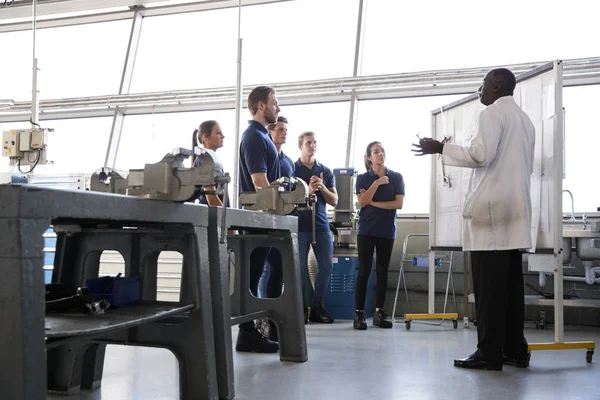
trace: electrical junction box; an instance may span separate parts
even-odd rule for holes
[[[12,157],[21,157],[24,155],[20,149],[19,142],[19,135],[17,130],[13,130],[11,131],[4,131],[2,137],[2,156],[14,158]]]
[[[33,129],[21,129],[8,131],[4,131],[2,135],[2,156],[9,157],[11,166],[18,165],[19,167],[24,166],[32,166],[33,169],[38,165],[42,165],[50,163],[46,158],[47,144],[47,133],[53,131],[53,129],[41,128]]]
[[[46,143],[47,139],[47,134],[46,130],[33,130],[31,133],[30,144],[30,148],[34,150],[41,149],[43,149]]]
[[[30,150],[31,137],[32,131],[30,130],[19,130],[21,131],[17,131],[18,142],[20,151],[25,152]]]

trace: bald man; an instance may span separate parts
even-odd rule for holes
[[[478,336],[477,351],[466,358],[454,360],[454,367],[475,369],[502,370],[503,364],[526,368],[529,364],[528,346],[523,334],[524,322],[524,296],[522,266],[522,251],[532,247],[530,232],[532,216],[530,193],[530,177],[533,171],[535,131],[532,121],[512,98],[517,79],[509,69],[499,68],[491,71],[486,75],[479,90],[480,101],[487,107],[480,113],[475,134],[468,145],[445,144],[429,138],[422,139],[413,151],[420,155],[441,153],[444,165],[472,168],[470,191],[466,197],[463,212],[463,251],[471,252]]]

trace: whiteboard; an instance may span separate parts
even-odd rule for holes
[[[517,77],[517,86],[514,92],[514,99],[530,117],[535,127],[536,134],[534,164],[534,171],[531,178],[531,195],[533,216],[531,230],[533,249],[548,249],[556,250],[562,246],[562,175],[563,161],[562,64],[557,61],[542,66]],[[463,228],[462,207],[468,189],[472,170],[468,168],[442,166],[440,157],[433,157],[432,164],[430,218],[430,245],[431,249],[448,247],[457,248],[462,247],[462,232]],[[480,102],[476,93],[448,105],[432,111],[432,137],[438,140],[450,136],[450,143],[466,145],[475,133],[478,115],[485,107]],[[442,167],[450,182],[444,182]]]

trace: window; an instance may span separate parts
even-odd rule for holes
[[[38,63],[38,90],[40,99],[51,99],[69,97],[91,96],[117,93],[119,88],[131,24],[129,20],[112,22],[43,29],[37,31],[36,43]],[[0,48],[3,54],[9,55],[0,75],[0,98],[21,101],[30,101],[32,97],[32,31],[0,33]]]
[[[39,64],[39,82],[40,98],[44,99],[101,95],[118,93],[120,84],[131,25],[131,20],[124,20],[104,23],[80,25],[40,30],[37,44]]]
[[[300,156],[300,150],[298,146],[298,136],[305,131],[314,131],[317,144],[316,159],[331,169],[344,167],[345,163],[348,128],[348,122],[350,107],[348,102],[290,106],[283,106],[279,115],[287,118],[289,122],[286,144],[281,149],[295,162]]]
[[[380,141],[386,151],[386,166],[391,169],[402,174],[406,187],[406,197],[402,213],[429,213],[430,185],[430,157],[417,157],[411,152],[412,144],[417,142],[417,133],[422,137],[431,137],[431,110],[450,103],[464,96],[442,96],[435,97],[409,98],[405,99],[360,101],[358,108],[358,116],[353,165],[359,173],[365,173],[364,156],[367,145],[373,141]]]
[[[34,169],[36,174],[92,173],[97,169],[103,166],[113,118],[89,118],[87,119],[79,119],[44,121],[39,122],[43,128],[53,128],[54,132],[48,132],[48,144],[47,159],[53,162],[53,164],[39,165]],[[27,129],[32,126],[28,123],[5,123],[0,125],[0,131],[16,129]],[[17,168],[8,167],[8,158],[2,157],[0,171],[7,172],[11,170],[17,174]],[[27,170],[28,166],[22,169]]]
[[[30,32],[10,32],[0,34],[0,50],[5,57],[3,66],[0,72],[0,99],[12,99],[18,101],[26,101],[31,99],[32,95],[32,37]]]
[[[201,122],[212,119],[219,123],[225,137],[223,148],[218,150],[217,154],[224,167],[225,172],[229,172],[233,180],[233,166],[235,151],[234,139],[235,131],[234,127],[235,115],[233,109],[216,111],[177,113],[134,116],[126,116],[124,124],[116,164],[116,168],[124,170],[143,168],[145,163],[155,163],[161,160],[165,154],[178,147],[191,149],[192,143],[193,131],[198,128]],[[242,110],[242,117],[248,111]],[[191,159],[186,165],[190,166]]]
[[[366,75],[509,64],[538,61],[596,56],[597,47],[597,16],[600,11],[600,2],[576,0],[561,5],[541,0],[526,1],[506,0],[492,12],[485,7],[491,4],[475,0],[465,0],[458,2],[442,0],[427,0],[416,2],[408,2],[393,0],[367,0],[363,63],[362,73]]]
[[[566,110],[565,117],[565,178],[563,182],[563,189],[567,189],[572,192],[574,199],[575,212],[595,212],[600,205],[600,186],[595,179],[597,154],[600,147],[600,127],[596,121],[597,109],[597,100],[600,96],[600,85],[564,88],[563,95],[563,104]],[[563,212],[570,213],[571,209],[570,199],[566,193],[563,197]]]
[[[296,0],[281,3],[248,7],[243,7],[242,18],[243,60],[243,84],[258,84],[352,76],[358,12],[358,0]]]
[[[131,89],[132,92],[144,92],[234,86],[236,77],[237,39],[237,9],[228,9],[144,18]]]

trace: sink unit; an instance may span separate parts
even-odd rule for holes
[[[576,238],[576,248],[577,256],[580,260],[585,261],[589,261],[600,260],[600,238]]]

